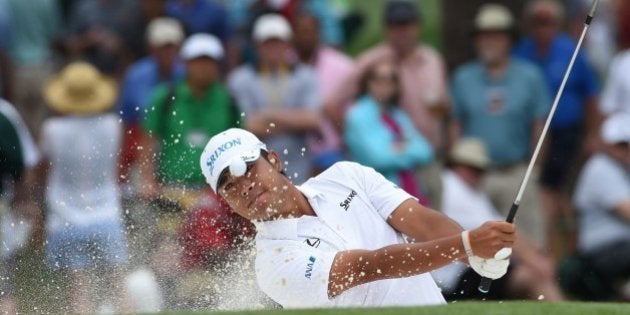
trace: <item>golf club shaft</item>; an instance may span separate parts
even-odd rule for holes
[[[513,223],[530,176],[538,156],[556,110],[574,63],[586,34],[594,15],[599,0],[594,0],[584,23],[584,26],[578,42],[572,56],[569,64],[566,70],[561,84],[556,94],[554,101],[536,145],[534,152],[529,162],[528,167],[520,185],[518,193],[506,219],[506,222]],[[491,283],[491,279],[483,277],[478,288],[479,292],[486,293],[489,291]]]

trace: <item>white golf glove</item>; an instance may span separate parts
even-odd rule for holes
[[[488,259],[484,259],[477,256],[468,257],[471,268],[480,275],[487,278],[494,280],[498,279],[505,275],[509,266],[509,258],[503,259],[498,259],[494,258]]]
[[[473,255],[467,230],[462,233],[462,238],[466,252],[467,253],[470,267],[476,272],[483,277],[495,280],[500,278],[507,273],[510,261],[509,260],[512,250],[511,248],[503,248],[496,253],[494,258],[486,259]]]

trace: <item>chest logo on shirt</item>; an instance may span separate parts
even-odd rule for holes
[[[346,211],[349,209],[350,203],[354,198],[356,195],[357,197],[357,192],[353,190],[352,190],[346,199],[342,201],[339,205],[342,208]]]
[[[309,257],[309,263],[308,261],[305,273],[305,278],[309,279],[309,280],[311,279],[313,267],[316,260],[316,257],[312,256]]]
[[[307,238],[306,240],[305,238],[305,243],[309,246],[316,248],[318,248],[321,243],[321,240],[318,238]]]
[[[505,109],[506,105],[506,99],[505,94],[502,88],[491,88],[486,92],[487,102],[487,109],[490,115],[498,115],[503,113]]]

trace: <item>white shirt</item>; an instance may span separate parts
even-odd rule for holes
[[[602,153],[595,155],[589,159],[583,168],[576,186],[573,198],[575,204],[579,211],[579,232],[578,248],[583,252],[589,252],[597,250],[620,241],[630,241],[630,225],[628,221],[624,220],[616,214],[615,209],[621,203],[630,200],[630,169],[624,167],[621,163]]]
[[[485,222],[493,220],[497,221],[502,219],[486,195],[482,192],[471,187],[452,171],[448,170],[443,173],[442,178],[443,187],[442,198],[442,207],[443,213],[458,223],[466,230],[473,229],[479,226]],[[464,264],[457,262],[453,263],[431,272],[435,280],[442,289],[449,292],[455,289],[460,278],[463,274],[466,268]]]
[[[107,114],[94,116],[68,116],[48,119],[43,123],[41,144],[42,152],[50,162],[50,168],[46,192],[46,200],[49,211],[47,227],[52,230],[60,229],[67,223],[85,226],[119,218],[120,214],[120,198],[116,178],[118,171],[117,167],[118,153],[121,141],[121,127],[115,114]]]
[[[356,286],[331,299],[327,295],[329,275],[336,252],[354,249],[374,250],[388,245],[405,243],[403,235],[394,230],[386,221],[389,215],[403,202],[412,197],[372,169],[350,162],[339,162],[318,176],[310,179],[298,188],[308,199],[317,216],[303,216],[299,218],[256,223],[258,233],[256,237],[256,272],[258,284],[267,295],[286,308],[330,307],[337,306],[403,306],[441,304],[446,303],[438,287],[428,273],[406,278],[382,280]]]
[[[620,52],[615,56],[610,65],[605,87],[601,97],[600,108],[601,112],[607,116],[617,112],[623,112],[630,113],[630,103],[627,102],[630,98],[630,49]]]

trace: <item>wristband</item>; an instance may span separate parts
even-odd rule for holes
[[[469,232],[470,231],[466,230],[461,233],[461,234],[463,245],[466,253],[468,257],[474,256],[471,246],[469,235]]]

